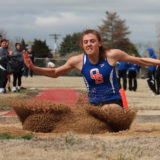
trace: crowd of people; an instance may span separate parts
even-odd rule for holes
[[[9,51],[9,40],[3,39],[3,38],[0,34],[0,93],[6,93],[7,89],[9,93],[11,91],[15,92],[19,91],[18,92],[22,89],[21,84],[22,86],[22,76],[28,77],[28,68],[25,66],[23,56],[23,52],[21,47],[21,43],[16,43],[15,46],[15,50],[11,51],[10,49]],[[31,49],[28,49],[28,54],[29,52],[30,57],[32,57],[32,61],[34,64],[34,55]],[[13,75],[12,88],[11,90],[11,74]],[[31,78],[33,76],[33,72],[31,71],[30,70],[30,74]]]
[[[136,91],[137,89],[137,76],[140,70],[140,65],[135,64],[131,63],[123,62],[117,62],[118,78],[119,89],[124,88],[124,90],[127,90],[127,83],[128,85],[128,89],[131,91]],[[133,53],[132,56],[135,56]],[[127,82],[128,80],[128,84]]]
[[[128,87],[129,91],[136,91],[137,89],[137,78],[140,71],[140,66],[136,64],[124,62],[117,62],[117,66],[118,78],[119,89],[122,88],[124,88],[124,90],[127,90],[127,85],[128,83]],[[158,95],[160,94],[160,67],[155,65],[151,66],[148,66],[147,81],[148,86],[153,94]],[[153,48],[149,48],[147,49],[148,55],[148,57],[153,59],[157,59],[156,54],[155,56],[154,50]],[[135,56],[134,54],[131,56]]]

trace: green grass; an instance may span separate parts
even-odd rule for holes
[[[73,146],[75,144],[79,144],[80,142],[81,141],[75,138],[71,135],[69,135],[65,137],[65,142],[70,145]]]
[[[4,108],[9,107],[9,103],[8,105],[7,101],[3,100],[5,99],[0,98],[0,108]]]
[[[23,98],[24,97],[29,98],[33,96],[31,95],[35,96],[35,92],[36,94],[38,90],[37,89],[33,90],[24,89],[26,90],[21,90],[20,92],[4,94],[4,97],[1,97],[0,100],[0,110],[7,110],[11,108],[11,107],[7,101],[7,98],[11,99],[16,98]]]
[[[29,134],[28,134],[21,136],[13,136],[7,133],[4,133],[0,134],[0,140],[9,139],[19,139],[32,140],[30,139],[34,138],[34,136]]]

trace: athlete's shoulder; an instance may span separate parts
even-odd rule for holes
[[[113,58],[118,56],[122,54],[123,51],[119,49],[111,49],[106,51],[106,56],[110,58]]]
[[[78,54],[80,55],[73,56],[69,58],[67,62],[71,65],[73,66],[77,66],[76,65],[83,62],[83,54]]]
[[[68,61],[73,62],[77,62],[82,60],[83,58],[83,54],[78,54],[80,55],[73,56],[68,59]]]
[[[122,51],[118,49],[111,49],[106,51],[106,55],[108,62],[111,66],[115,66],[118,60],[121,55],[121,53]]]

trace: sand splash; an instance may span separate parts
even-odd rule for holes
[[[108,107],[105,111],[98,107],[94,107],[87,103],[81,104],[83,103],[77,103],[76,109],[64,104],[60,104],[45,100],[27,99],[11,99],[7,101],[13,106],[13,107],[21,122],[23,126],[23,129],[32,131],[37,132],[41,132],[48,133],[46,132],[62,133],[70,131],[78,133],[87,133],[92,134],[110,132],[117,132],[117,131],[129,129],[132,123],[135,118],[137,111],[132,109],[127,110],[120,108],[121,109],[116,109]]]

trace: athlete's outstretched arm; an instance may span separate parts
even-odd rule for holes
[[[70,59],[63,65],[59,67],[53,69],[49,68],[44,68],[35,66],[32,62],[26,51],[23,51],[24,62],[27,67],[31,70],[39,74],[44,75],[46,76],[55,78],[60,76],[64,74],[74,68],[75,68],[74,65],[71,64],[75,64],[74,63],[72,59]]]
[[[143,66],[153,66],[160,65],[160,60],[156,59],[148,58],[144,58],[131,56],[124,52],[120,50],[116,49],[114,51],[113,49],[110,53],[110,55],[113,55],[110,57],[115,57],[112,59],[115,59],[115,64],[117,60],[118,61],[121,61],[133,63]]]

